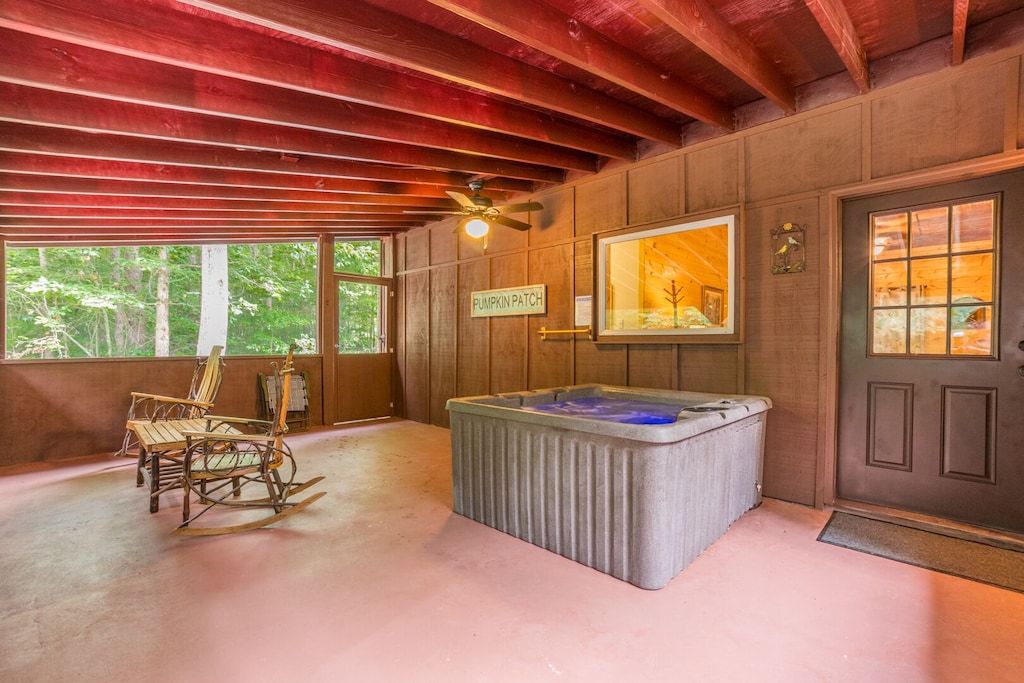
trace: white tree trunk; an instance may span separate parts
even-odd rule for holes
[[[155,357],[165,357],[170,354],[169,331],[169,268],[167,264],[169,250],[165,247],[161,247],[159,253],[160,258],[163,264],[157,270],[156,308],[155,313]]]
[[[214,345],[226,346],[229,305],[228,272],[228,256],[227,245],[202,245],[201,250],[201,259],[202,279],[200,325],[197,343],[197,355],[206,355]]]

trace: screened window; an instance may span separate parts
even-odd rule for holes
[[[364,240],[360,241],[339,241],[335,243],[334,263],[335,272],[355,275],[372,276],[380,276],[382,272],[382,263],[381,244],[380,240]]]
[[[8,243],[6,251],[6,358],[81,358],[205,355],[213,343],[224,343],[226,353],[241,355],[281,354],[294,342],[299,353],[317,352],[317,245],[311,241],[283,243],[211,245],[133,245],[82,247],[24,247]]]
[[[337,349],[340,354],[382,353],[386,351],[386,318],[389,281],[383,277],[382,244],[380,240],[340,241],[335,243],[334,265],[337,283],[338,309]]]
[[[998,305],[996,298],[996,223],[998,214],[997,197],[987,197],[940,205],[879,213],[871,216],[872,239],[871,350],[876,355],[918,356],[993,356],[993,333]]]

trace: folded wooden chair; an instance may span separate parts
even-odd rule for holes
[[[319,476],[303,483],[295,482],[296,463],[284,439],[287,428],[287,411],[290,383],[284,380],[293,373],[292,358],[294,347],[290,347],[284,366],[280,370],[273,364],[278,383],[283,388],[278,397],[275,418],[272,422],[256,420],[207,416],[207,429],[202,432],[184,432],[187,444],[184,455],[182,478],[184,489],[183,522],[174,533],[185,535],[212,535],[230,533],[266,526],[303,509],[325,495],[322,491],[298,501],[292,496],[324,480]],[[193,523],[201,516],[214,508],[266,510],[267,514],[252,521],[218,526],[201,526]],[[192,515],[191,496],[195,497],[203,508]],[[224,434],[222,428],[227,425],[247,434]]]
[[[309,381],[307,373],[303,371],[290,374],[290,392],[287,410],[287,422],[290,432],[304,431],[309,429],[311,425],[311,418],[309,406],[308,389]],[[262,401],[262,410],[266,418],[272,420],[276,414],[278,399],[278,383],[276,375],[259,373],[258,379]]]

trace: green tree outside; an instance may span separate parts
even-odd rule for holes
[[[338,284],[338,299],[339,315],[337,336],[339,353],[378,353],[381,349],[382,332],[381,328],[384,291],[382,287],[371,283],[343,281]],[[381,273],[381,242],[374,241],[340,241],[335,244],[334,272],[363,276],[378,277]]]
[[[6,358],[85,358],[154,356],[156,347],[156,317],[160,273],[164,272],[168,287],[168,354],[172,356],[195,356],[201,300],[198,246],[38,247],[25,248],[9,245],[6,251],[7,325]],[[227,352],[242,355],[279,354],[296,342],[299,352],[316,353],[317,332],[317,245],[313,242],[229,245],[228,261],[230,300]],[[379,268],[379,251],[362,250],[352,258],[374,258]]]

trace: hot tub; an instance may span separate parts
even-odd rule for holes
[[[626,388],[592,384],[494,395],[450,399],[446,406],[450,413],[454,512],[470,518],[645,589],[660,589],[725,532],[731,523],[760,503],[765,418],[772,401],[763,397]],[[644,406],[631,411],[630,401]],[[656,415],[648,421],[640,413]],[[573,402],[584,407],[574,412]],[[607,401],[617,406],[601,407]]]

